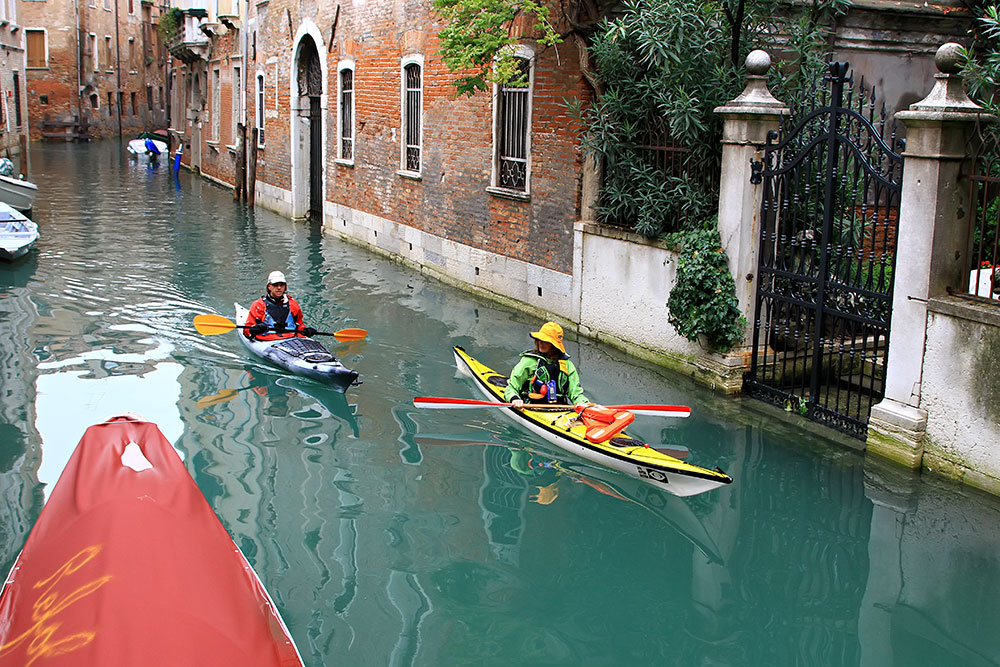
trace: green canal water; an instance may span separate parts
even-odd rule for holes
[[[858,452],[767,414],[752,403],[723,399],[691,382],[586,339],[568,341],[590,397],[606,403],[653,402],[692,405],[687,421],[640,416],[630,430],[648,441],[689,446],[693,463],[724,468],[736,481],[726,488],[684,500],[559,453],[489,411],[415,410],[411,398],[423,395],[477,397],[471,385],[456,376],[450,346],[457,343],[497,369],[510,369],[539,321],[496,306],[320,233],[317,227],[234,205],[230,193],[188,174],[129,161],[118,141],[87,145],[35,145],[30,173],[40,192],[34,215],[44,236],[29,257],[0,270],[0,569],[10,568],[84,428],[118,411],[133,410],[156,422],[179,452],[209,502],[272,593],[308,665],[907,665],[997,665],[1000,659],[1000,501],[951,484],[865,463]],[[344,396],[251,359],[233,335],[200,336],[191,324],[197,313],[232,314],[234,300],[246,304],[261,294],[265,274],[282,268],[311,325],[325,331],[358,326],[371,332],[364,342],[336,345],[333,350],[365,380]]]

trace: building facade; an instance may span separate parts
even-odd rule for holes
[[[32,119],[31,138],[82,138],[133,134],[141,131],[159,129],[167,125],[166,52],[156,26],[161,10],[148,0],[20,0],[25,32],[27,99],[28,109]]]
[[[0,0],[0,156],[9,156],[19,153],[28,129],[27,103],[25,97],[25,68],[24,31],[19,10],[19,0]]]
[[[407,243],[407,250],[426,246],[431,254],[435,238],[520,262],[522,276],[530,265],[559,274],[556,290],[568,296],[567,278],[572,269],[573,222],[581,217],[582,156],[578,150],[579,128],[563,100],[589,101],[592,92],[581,73],[576,47],[569,43],[543,50],[526,34],[517,53],[528,79],[527,87],[509,87],[470,97],[456,97],[452,73],[440,59],[437,31],[441,27],[428,2],[410,2],[404,8],[382,1],[353,6],[269,0],[242,8],[205,7],[206,17],[186,8],[183,34],[172,42],[175,70],[173,130],[184,138],[184,164],[225,185],[235,185],[240,164],[239,121],[246,122],[248,146],[257,138],[256,152],[245,163],[255,186],[256,203],[291,217],[319,220],[331,231],[355,235],[361,242],[377,239],[382,226],[395,237],[411,233],[421,237]],[[542,280],[535,293],[546,294],[553,281]]]

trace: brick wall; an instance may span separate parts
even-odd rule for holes
[[[273,0],[251,7],[246,68],[248,126],[252,129],[257,112],[256,75],[261,70],[265,77],[265,143],[257,157],[257,180],[285,191],[292,191],[292,85],[294,34],[308,17],[321,33],[318,51],[326,66],[326,127],[325,200],[504,256],[513,257],[566,273],[572,272],[572,223],[579,218],[581,158],[577,148],[579,128],[565,107],[563,99],[589,99],[589,90],[579,73],[576,49],[570,42],[536,53],[532,106],[530,199],[524,201],[487,192],[492,180],[493,103],[491,94],[456,99],[452,82],[456,76],[439,60],[436,21],[425,1],[407,0],[400,5],[384,0],[340,6],[333,46],[329,42],[337,5],[331,0],[321,0],[307,16],[291,0]],[[415,54],[423,57],[423,113],[422,164],[419,180],[400,174],[401,141],[401,58]],[[338,160],[338,64],[342,59],[354,61],[355,117],[355,152],[352,166]],[[234,156],[223,148],[216,152],[204,144],[200,169],[208,176],[232,183]],[[235,35],[231,40],[216,38],[212,48],[213,63],[197,63],[189,69],[211,68],[239,53],[240,45]],[[223,64],[223,136],[227,133],[226,110],[231,108],[232,88],[226,84],[231,65]],[[203,139],[210,135],[211,120],[206,112],[203,118]]]
[[[67,120],[81,115],[90,121],[92,136],[118,135],[120,111],[122,134],[129,135],[145,130],[160,129],[166,125],[165,108],[160,103],[160,87],[164,86],[165,57],[163,52],[152,51],[152,61],[147,59],[144,37],[142,5],[139,0],[131,0],[133,12],[129,12],[129,0],[113,0],[105,9],[103,0],[80,0],[76,16],[73,0],[46,0],[46,2],[20,2],[22,24],[28,29],[37,28],[46,30],[48,53],[47,67],[27,69],[27,110],[31,119],[31,139],[41,138],[41,123],[47,114],[51,120]],[[155,42],[154,28],[147,28],[145,39]],[[91,33],[97,37],[96,68]],[[151,87],[153,106],[149,107],[147,86]],[[77,44],[77,23],[84,43]],[[111,45],[110,57],[106,46],[108,37]],[[149,19],[155,19],[155,10],[151,9]],[[119,107],[119,90],[123,104]],[[114,9],[118,2],[117,20]]]

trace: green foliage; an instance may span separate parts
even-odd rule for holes
[[[712,348],[724,352],[742,343],[747,322],[740,312],[733,279],[728,268],[727,257],[721,246],[716,219],[711,219],[701,227],[670,234],[667,241],[678,246],[679,256],[676,282],[668,298],[668,320],[679,334],[691,340],[697,340],[703,334]]]
[[[450,70],[463,73],[453,82],[459,94],[471,96],[479,91],[488,91],[492,84],[526,85],[513,51],[520,41],[511,35],[510,27],[519,14],[535,17],[534,29],[539,33],[537,40],[541,46],[551,46],[562,41],[549,21],[550,13],[548,7],[534,0],[434,0],[434,8],[446,24],[439,34],[442,59]]]
[[[183,12],[179,9],[175,7],[164,12],[160,17],[157,25],[157,29],[161,37],[165,40],[173,36],[179,29],[183,22]]]

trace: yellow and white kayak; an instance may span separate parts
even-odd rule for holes
[[[729,484],[734,480],[718,468],[713,470],[689,464],[651,448],[645,442],[628,435],[623,431],[605,442],[597,443],[587,439],[585,425],[574,410],[554,411],[539,404],[538,409],[505,407],[500,409],[510,418],[523,427],[559,447],[583,458],[629,475],[678,496],[693,496]],[[479,391],[492,401],[503,403],[507,377],[482,364],[460,347],[455,347],[454,352],[457,366],[460,372],[471,377]]]

